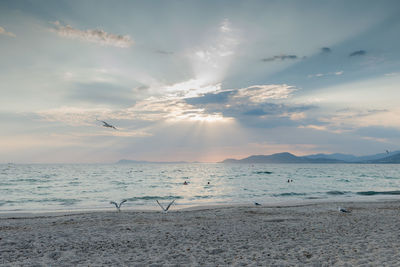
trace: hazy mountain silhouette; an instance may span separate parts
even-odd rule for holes
[[[392,152],[387,153],[382,153],[364,156],[356,156],[349,154],[333,153],[335,154],[316,154],[305,156],[303,157],[315,159],[319,158],[334,159],[335,159],[348,162],[357,162],[370,161],[382,159],[391,156],[395,155],[400,153],[400,151],[394,151]]]
[[[400,163],[400,151],[394,151],[396,152],[382,153],[372,155],[362,156],[356,156],[349,154],[343,154],[339,153],[331,154],[318,154],[303,156],[296,156],[290,153],[286,152],[269,155],[254,155],[241,159],[226,159],[221,163]]]

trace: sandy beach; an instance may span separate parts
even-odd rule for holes
[[[270,206],[212,207],[177,211],[175,206],[168,214],[153,211],[91,212],[70,214],[22,215],[17,216],[12,214],[0,216],[0,265],[5,266],[206,266],[391,266],[400,266],[400,202],[396,201],[376,202],[319,203],[291,206]],[[337,210],[338,205],[350,209],[352,213],[342,213]]]

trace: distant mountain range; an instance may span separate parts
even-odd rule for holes
[[[382,153],[373,155],[363,156],[356,156],[348,154],[342,154],[338,153],[332,154],[318,154],[303,156],[296,156],[290,153],[286,152],[269,155],[253,155],[239,160],[237,159],[226,159],[220,163],[370,163],[374,164],[385,163],[400,163],[400,151],[393,151],[395,152]]]
[[[220,163],[294,163],[300,164],[303,163],[313,163],[317,164],[330,163],[358,163],[381,164],[400,164],[400,151],[393,151],[393,152],[374,154],[375,155],[357,156],[349,154],[333,153],[335,154],[317,154],[302,156],[297,156],[287,152],[273,154],[271,155],[254,155],[241,159],[226,159]],[[122,159],[117,162],[117,164],[171,164],[194,163],[199,163],[197,162],[178,161],[164,162],[142,161]]]

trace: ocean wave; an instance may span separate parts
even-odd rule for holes
[[[256,171],[252,173],[259,174],[271,174],[274,172],[268,171]]]
[[[149,196],[137,197],[127,198],[128,201],[148,200],[166,200],[179,199],[183,199],[183,197],[181,196],[173,196],[169,195],[171,196]]]
[[[42,183],[46,183],[52,181],[48,179],[43,179],[27,178],[23,178],[21,179],[13,179],[8,181],[13,182],[21,183],[25,182],[32,183],[38,183],[36,182]]]
[[[11,186],[16,185],[14,183],[0,182],[0,186]]]
[[[392,191],[365,191],[357,192],[358,195],[370,196],[375,195],[400,195],[400,190],[396,190]]]
[[[286,193],[274,194],[272,195],[277,197],[280,196],[303,196],[307,195],[306,193],[302,193],[288,192],[284,192]]]
[[[349,193],[348,191],[342,191],[332,190],[334,191],[330,191],[326,192],[326,194],[331,195],[343,195]]]
[[[398,177],[388,176],[384,176],[385,179],[395,179],[396,180],[400,178]]]
[[[143,170],[130,170],[126,173],[136,173],[143,172]]]
[[[118,185],[127,185],[127,183],[123,181],[119,181],[115,180],[114,181],[110,181],[111,184]]]
[[[73,205],[79,202],[81,202],[81,200],[77,199],[73,199],[55,198],[45,198],[43,199],[26,199],[14,200],[6,201],[5,204],[9,204],[14,205],[12,204],[31,203],[48,203],[55,202],[60,204],[61,205],[68,206]]]
[[[202,195],[204,196],[198,195],[194,196],[193,195],[193,199],[205,199],[210,198],[213,196],[207,195]]]

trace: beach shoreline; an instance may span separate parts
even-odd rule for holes
[[[352,198],[346,197],[310,199],[299,199],[275,201],[271,202],[258,202],[264,207],[292,207],[308,205],[343,203],[363,203],[368,202],[372,203],[379,202],[395,202],[400,201],[400,197],[396,195],[391,196],[377,196],[373,197],[369,196],[351,197]],[[115,212],[116,210],[113,204],[108,207],[84,208],[62,209],[21,210],[0,210],[0,218],[20,217],[58,216],[80,214],[92,213]],[[209,210],[213,209],[237,207],[252,207],[255,202],[216,203],[182,204],[177,200],[172,206],[170,212],[183,211]],[[156,201],[154,201],[153,205],[140,205],[136,206],[132,205],[122,205],[121,210],[125,212],[158,212],[161,210]],[[161,203],[166,203],[169,201],[164,201]]]
[[[329,202],[307,203],[297,205],[253,206],[247,205],[215,207],[211,206],[172,210],[166,214],[160,211],[99,211],[93,212],[36,214],[36,216],[22,216],[0,217],[0,265],[79,266],[99,266],[103,265],[124,266],[213,266],[326,265],[380,265],[395,266],[400,260],[397,252],[400,248],[400,200],[395,201],[343,202]],[[350,213],[338,212],[338,206],[350,209]]]

